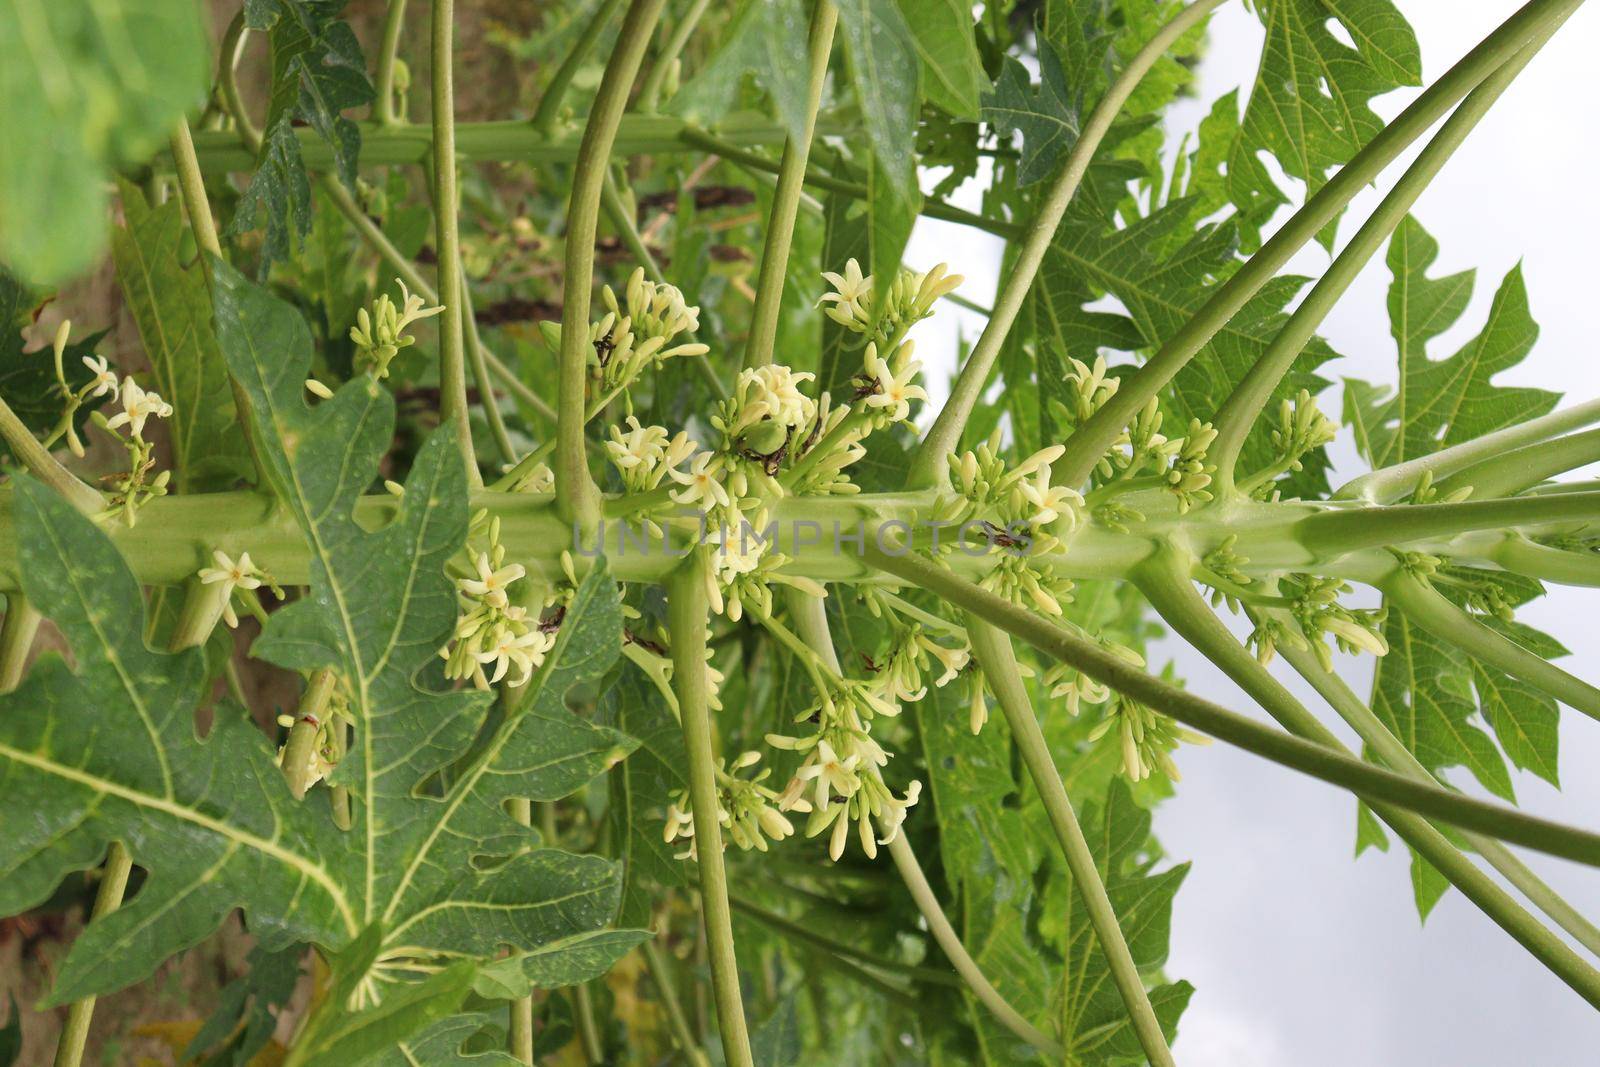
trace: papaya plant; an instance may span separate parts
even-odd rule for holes
[[[1417,38],[1390,0],[1252,0],[1267,32],[1258,71],[1172,150],[1162,120],[1188,92],[1217,0],[1052,0],[971,7],[932,0],[624,0],[542,5],[505,22],[434,0],[425,26],[403,0],[347,22],[341,0],[252,0],[233,12],[214,55],[191,0],[159,0],[140,16],[70,1],[0,7],[17,62],[0,85],[17,130],[0,147],[0,427],[7,477],[0,494],[0,916],[78,902],[89,920],[0,1048],[72,1067],[108,1044],[96,999],[145,981],[237,916],[253,947],[202,1023],[157,1026],[175,1062],[201,1064],[1036,1063],[1173,1065],[1192,986],[1166,971],[1172,907],[1186,873],[1151,834],[1152,810],[1177,792],[1185,746],[1217,740],[1351,794],[1360,848],[1405,842],[1422,916],[1453,886],[1577,996],[1600,1008],[1600,929],[1525,865],[1522,849],[1600,867],[1600,835],[1515,808],[1511,768],[1556,782],[1560,709],[1600,718],[1600,690],[1557,663],[1566,649],[1517,616],[1547,585],[1600,586],[1600,487],[1565,477],[1600,459],[1600,404],[1496,383],[1537,337],[1520,270],[1503,279],[1483,329],[1446,357],[1428,347],[1467,312],[1472,275],[1436,275],[1437,242],[1411,212],[1420,194],[1582,0],[1529,0],[1385,123],[1371,100],[1422,80]],[[1395,382],[1330,381],[1325,318],[1379,252],[1387,258]],[[1005,248],[993,306],[972,303],[951,266],[906,261],[919,217],[999,237]],[[1230,710],[1153,666],[1151,642],[1168,630],[1236,682],[1256,707]],[[917,342],[952,330],[954,303],[985,321],[934,405]],[[127,306],[137,346],[60,318],[99,285]],[[1332,486],[1327,446],[1348,432],[1371,472]],[[1347,225],[1346,207],[1418,145],[1368,218]],[[1377,661],[1370,695],[1357,694],[1335,654]],[[1317,279],[1283,272],[1314,241],[1331,257]],[[1325,722],[1331,713],[1363,742],[1351,753]],[[1284,686],[1285,670],[1310,683],[1315,707]],[[950,202],[959,187],[981,189],[977,211]],[[1490,800],[1450,786],[1462,766]]]

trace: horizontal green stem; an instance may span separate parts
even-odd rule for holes
[[[1505,637],[1451,602],[1427,584],[1398,571],[1382,588],[1388,602],[1412,622],[1482,663],[1520,679],[1592,718],[1600,719],[1600,690]]]
[[[546,134],[524,119],[457,124],[456,145],[458,158],[479,162],[570,163],[577,157],[580,136],[574,129],[560,128]],[[683,135],[695,126],[675,116],[631,114],[624,116],[612,147],[613,159],[680,153],[695,150]],[[426,124],[386,126],[371,122],[358,123],[362,137],[361,166],[421,164],[431,155],[432,133]],[[208,173],[252,171],[255,155],[232,131],[195,131],[195,146],[202,169]],[[741,147],[782,145],[787,131],[781,123],[755,113],[740,113],[719,121],[716,136],[727,144]],[[333,169],[332,150],[313,129],[306,127],[296,130],[304,162],[311,170],[324,171]],[[845,132],[848,124],[828,121],[823,128],[830,133]]]
[[[1552,822],[1513,809],[1453,793],[1359,761],[1321,745],[1270,728],[1152,676],[1095,644],[919,557],[881,550],[869,541],[865,555],[869,563],[890,574],[917,585],[1019,637],[1047,655],[1066,663],[1100,682],[1191,727],[1264,758],[1351,791],[1374,803],[1384,802],[1513,843],[1592,865],[1600,865],[1600,834]]]
[[[1530,444],[1538,443],[1600,421],[1600,399],[1580,404],[1452,446],[1426,456],[1385,467],[1354,479],[1338,489],[1334,499],[1363,500],[1378,503],[1388,503],[1406,497],[1414,491],[1425,473],[1431,473],[1437,482],[1456,472]]]
[[[1572,523],[1585,523],[1600,520],[1600,491],[1453,503],[1345,508],[1324,511],[1299,521],[1296,538],[1313,554],[1322,555],[1395,545],[1477,531]]]
[[[1357,153],[1212,294],[1211,298],[1134,374],[1124,377],[1117,393],[1069,437],[1066,452],[1053,469],[1057,483],[1076,487],[1086,483],[1097,462],[1146,403],[1166,386],[1290,260],[1294,254],[1334,220],[1355,195],[1371,183],[1400,154],[1476,86],[1520,51],[1532,38],[1567,17],[1583,0],[1531,0],[1426,90]]]

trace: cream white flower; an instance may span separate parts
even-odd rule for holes
[[[692,459],[688,472],[669,470],[670,477],[685,488],[670,493],[673,500],[681,504],[701,504],[707,507],[730,507],[731,500],[727,490],[718,479],[720,465],[717,456],[710,452],[700,452]]]
[[[847,261],[844,273],[823,272],[822,277],[834,287],[835,292],[826,294],[818,300],[818,305],[834,304],[825,311],[833,319],[843,325],[850,326],[852,322],[871,317],[868,309],[873,289],[873,276],[862,274],[858,261],[852,258]]]
[[[491,684],[498,684],[511,667],[515,666],[520,672],[507,683],[512,688],[520,687],[530,679],[533,673],[544,661],[546,655],[554,645],[555,635],[533,628],[522,634],[516,634],[506,628],[488,648],[477,653],[478,662],[486,666],[492,663],[496,666],[488,679]]]
[[[480,552],[475,564],[478,577],[458,579],[458,590],[466,596],[478,598],[495,607],[504,608],[509,603],[505,590],[509,585],[525,576],[526,571],[523,565],[514,563],[495,569],[492,565],[488,554]]]
[[[213,559],[215,566],[201,569],[197,574],[203,585],[222,583],[225,587],[222,615],[224,622],[231,628],[237,626],[238,620],[232,604],[232,595],[237,590],[252,591],[261,587],[264,576],[252,561],[248,552],[243,552],[236,562],[220,550],[213,550]]]
[[[870,348],[865,357],[866,376],[875,384],[875,391],[865,398],[866,405],[886,414],[891,422],[899,422],[909,417],[912,400],[927,400],[927,392],[914,383],[921,364],[914,360],[906,360],[899,374],[895,374],[889,363]]]
[[[815,374],[808,372],[795,372],[785,365],[773,364],[752,369],[750,373],[760,382],[769,415],[778,422],[788,426],[798,426],[810,420],[815,412],[815,402],[801,391],[800,386],[805,382],[815,380]]]
[[[88,384],[84,387],[86,397],[102,397],[118,392],[119,380],[116,374],[111,370],[105,357],[96,357],[84,356],[81,361],[91,371],[93,376]]]
[[[800,782],[814,782],[813,805],[815,811],[824,812],[828,811],[831,795],[836,793],[841,797],[848,797],[856,791],[860,783],[856,770],[862,760],[857,753],[841,759],[827,739],[823,739],[816,745],[810,760],[796,772],[795,779]]]
[[[154,392],[143,389],[130,377],[122,380],[120,398],[123,410],[110,417],[106,423],[107,429],[115,429],[123,425],[129,425],[133,437],[142,439],[142,431],[148,418],[152,417],[165,418],[172,414],[172,407]]]

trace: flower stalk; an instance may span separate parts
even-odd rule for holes
[[[696,553],[675,572],[668,583],[668,617],[673,665],[673,681],[684,732],[701,891],[701,909],[708,943],[713,990],[725,1061],[731,1067],[753,1067],[735,950],[719,817],[718,791],[709,702],[711,696],[706,661],[709,622],[704,553]]]

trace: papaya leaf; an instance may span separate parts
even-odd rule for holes
[[[921,62],[922,82],[928,101],[956,118],[976,119],[979,113],[980,89],[986,82],[976,44],[971,6],[951,0],[900,0],[900,6]]]
[[[124,181],[119,187],[127,225],[113,230],[112,251],[120,286],[135,320],[161,396],[174,407],[167,424],[174,455],[175,481],[180,491],[227,488],[251,472],[249,458],[224,362],[212,327],[210,297],[199,265],[185,267],[182,260],[185,233],[179,200],[174,199],[151,209],[140,190]]]
[[[312,207],[309,179],[292,126],[302,123],[310,126],[329,145],[339,180],[354,191],[361,137],[358,124],[342,115],[344,110],[369,104],[375,95],[355,33],[339,16],[346,0],[252,0],[244,6],[247,27],[268,33],[271,51],[272,79],[267,113],[254,173],[229,230],[236,235],[265,225],[265,263],[288,256],[291,222],[296,237],[304,237],[311,224]]]
[[[304,941],[336,952],[373,927],[383,956],[491,958],[600,929],[615,915],[621,872],[607,860],[548,849],[504,810],[509,798],[557,799],[591,779],[630,750],[629,738],[584,722],[565,707],[565,693],[600,677],[617,656],[620,616],[615,586],[601,565],[581,585],[529,701],[480,738],[487,695],[441,691],[436,652],[454,625],[454,591],[442,566],[462,545],[467,522],[464,473],[445,435],[437,434],[421,448],[391,523],[370,533],[354,523],[353,510],[390,440],[394,403],[363,377],[314,410],[300,394],[310,347],[299,315],[218,262],[218,335],[234,373],[250,388],[263,455],[290,514],[301,521],[316,560],[309,595],[276,615],[256,648],[283,666],[335,666],[356,716],[356,745],[339,772],[351,788],[356,824],[348,834],[335,829],[324,806],[293,801],[266,739],[233,708],[222,708],[208,737],[196,738],[191,717],[209,692],[201,649],[168,655],[146,647],[139,586],[107,536],[49,490],[19,478],[15,504],[24,592],[67,638],[78,672],[48,656],[0,708],[0,816],[9,830],[0,843],[0,913],[13,914],[44,899],[66,874],[97,863],[107,840],[122,840],[149,877],[125,906],[89,924],[60,968],[51,1003],[120,988],[207,935],[236,907],[269,950]],[[459,761],[459,772],[437,796],[421,788],[445,764]]]
[[[434,1024],[417,1036],[403,1041],[365,1062],[367,1067],[417,1067],[420,1063],[432,1067],[522,1067],[522,1062],[498,1047],[489,1047],[488,1042],[476,1039],[487,1033],[495,1036],[494,1045],[504,1046],[503,1036],[490,1015],[478,1012],[465,1012],[450,1016]]]
[[[1040,84],[1034,87],[1026,67],[1015,58],[1007,57],[999,78],[983,100],[982,117],[1006,139],[1020,134],[1022,142],[1018,181],[1025,186],[1050,176],[1077,140],[1081,129],[1077,97],[1067,82],[1059,55],[1049,40],[1041,40],[1039,55]]]
[[[1447,359],[1430,359],[1427,344],[1460,321],[1472,297],[1476,273],[1470,270],[1439,277],[1429,276],[1438,256],[1438,244],[1413,216],[1406,219],[1390,240],[1387,261],[1392,277],[1387,304],[1400,365],[1395,389],[1352,379],[1345,382],[1345,421],[1354,427],[1358,451],[1375,467],[1402,462],[1543,414],[1554,406],[1560,394],[1539,389],[1494,385],[1493,377],[1523,361],[1538,336],[1519,266],[1511,269],[1496,292],[1483,329]],[[1485,664],[1464,662],[1456,647],[1391,612],[1383,629],[1391,651],[1378,662],[1371,707],[1430,771],[1465,765],[1485,787],[1508,800],[1514,795],[1505,755],[1517,766],[1558,785],[1558,707],[1548,695]],[[1425,917],[1449,884],[1420,858],[1413,856],[1412,880],[1419,911]],[[1567,653],[1558,642],[1530,627],[1485,620],[1510,638],[1549,659]],[[1475,581],[1495,581],[1510,604],[1521,605],[1543,592],[1535,582],[1473,572],[1460,576]],[[1460,600],[1449,586],[1440,586],[1444,595]]]
[[[653,931],[644,929],[594,930],[551,942],[529,952],[517,954],[483,965],[474,980],[473,988],[479,995],[495,999],[510,999],[528,996],[533,990],[560,988],[581,984],[604,975],[619,960],[640,944],[654,937]]]
[[[1484,328],[1450,358],[1431,360],[1426,345],[1453,325],[1465,311],[1473,291],[1475,272],[1469,270],[1436,279],[1428,274],[1438,255],[1438,244],[1413,216],[1406,219],[1391,239],[1386,259],[1393,278],[1388,295],[1389,316],[1399,355],[1398,385],[1393,390],[1356,380],[1346,380],[1345,420],[1355,427],[1358,450],[1375,467],[1402,462],[1544,414],[1556,404],[1560,394],[1535,388],[1495,386],[1493,377],[1525,360],[1540,332],[1531,315],[1520,265],[1511,269],[1496,292]]]
[[[49,285],[88,269],[104,247],[107,223],[106,182],[111,169],[144,162],[165,143],[180,116],[202,101],[211,77],[211,54],[203,11],[188,0],[154,0],[136,5],[101,4],[80,0],[40,4],[34,0],[5,0],[0,3],[0,41],[6,42],[6,60],[0,73],[0,113],[6,114],[6,134],[0,145],[0,258],[30,281]]]
[[[1420,51],[1413,31],[1391,0],[1262,0],[1254,6],[1267,31],[1261,59],[1238,136],[1230,153],[1231,193],[1240,210],[1253,217],[1268,217],[1277,205],[1288,202],[1261,164],[1259,154],[1269,153],[1288,176],[1305,182],[1313,194],[1324,182],[1331,170],[1344,164],[1383,128],[1383,120],[1370,108],[1371,99],[1400,87],[1421,84]],[[1351,43],[1347,44],[1328,27],[1336,19]]]
[[[778,115],[791,137],[802,138],[807,121],[808,81],[805,63],[796,59],[797,43],[807,40],[809,19],[804,5],[794,0],[744,0],[727,28],[722,43],[710,60],[672,98],[668,110],[698,123],[712,126],[734,108],[740,86],[746,76],[753,76],[771,96]]]

